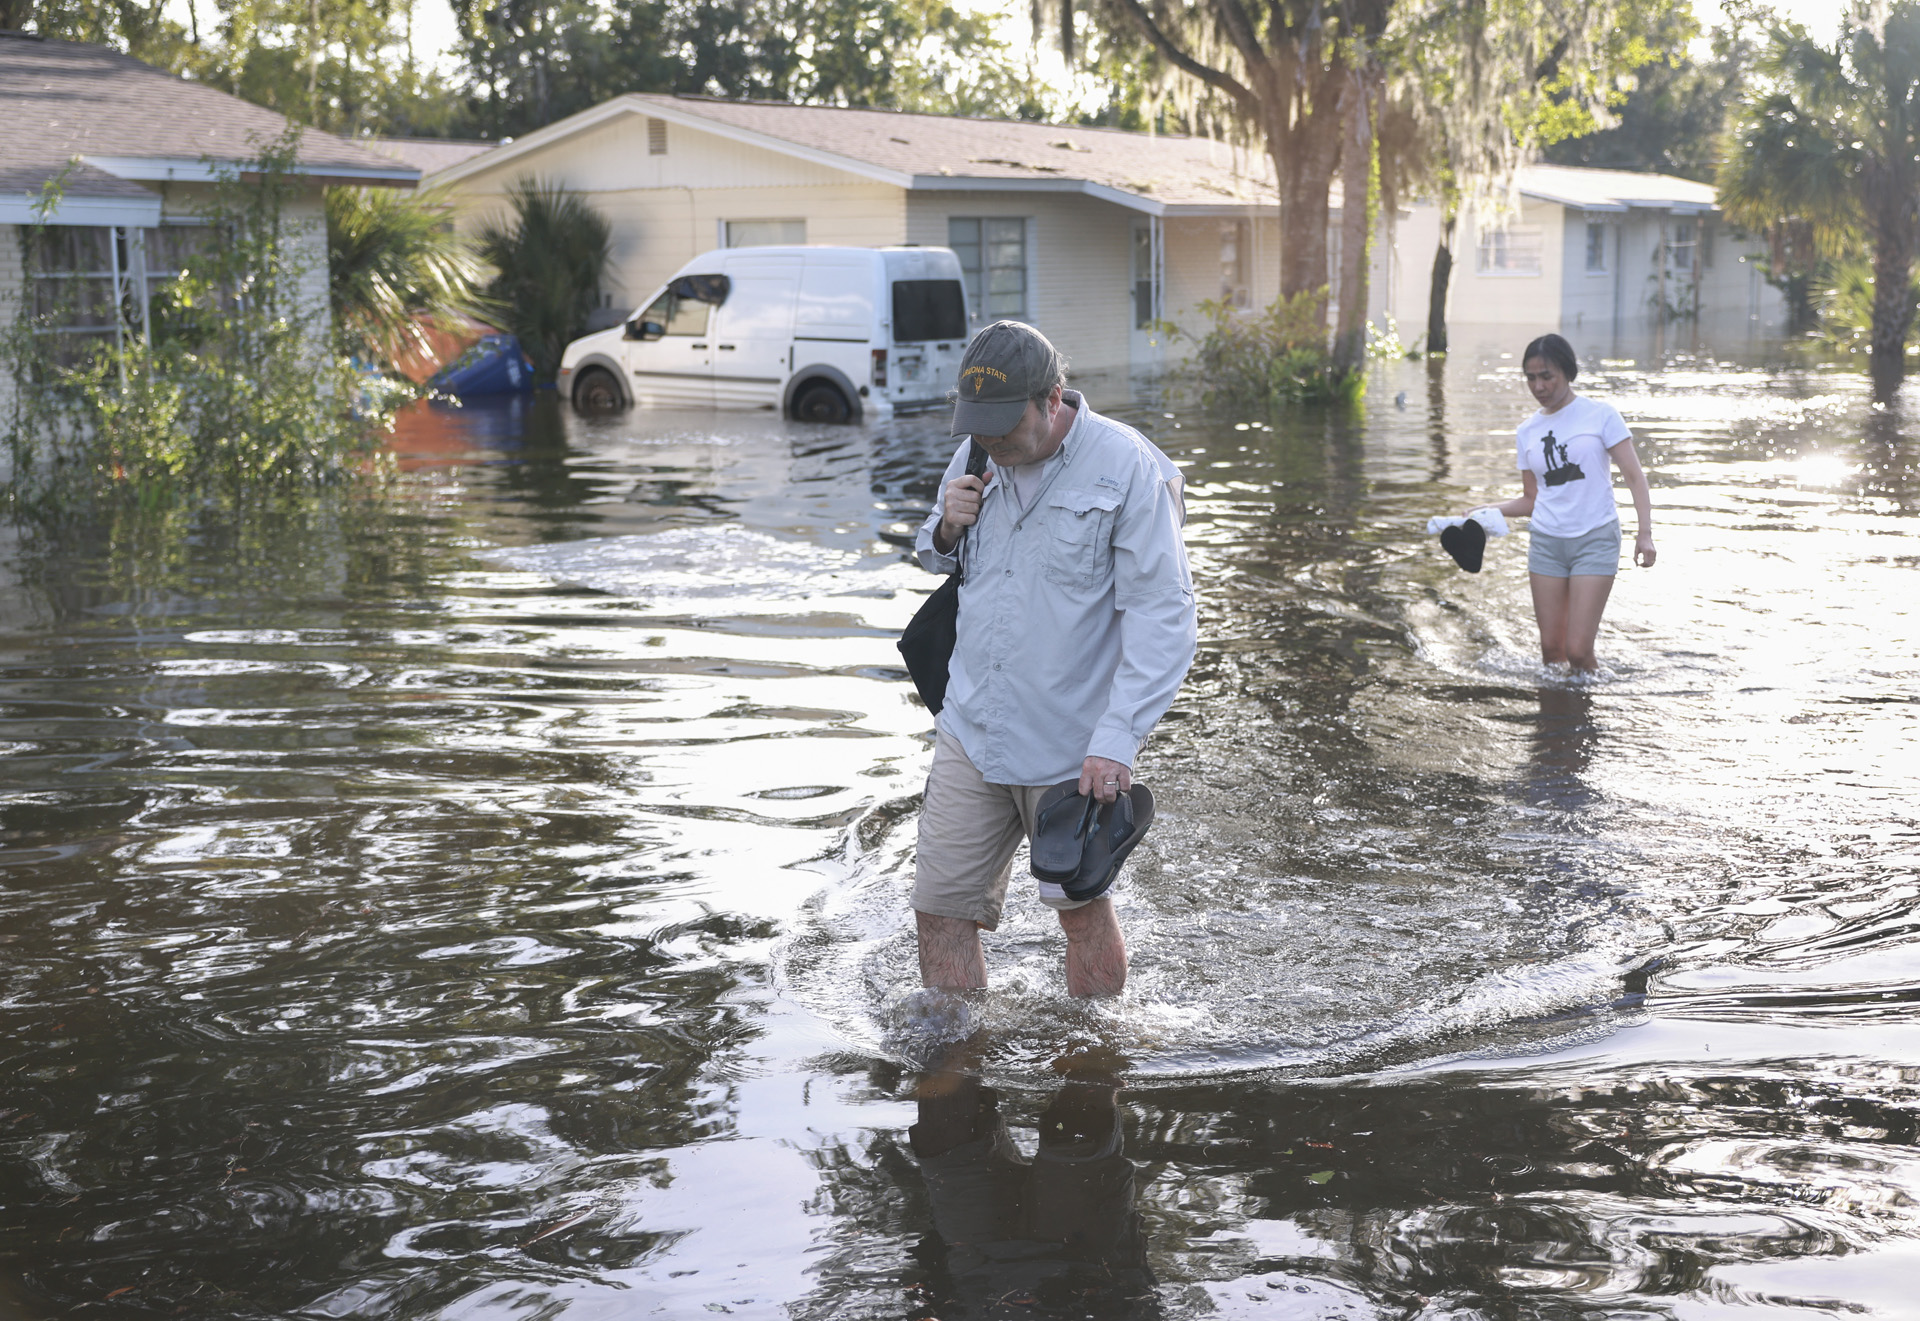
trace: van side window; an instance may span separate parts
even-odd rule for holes
[[[695,336],[706,334],[712,305],[700,300],[677,297],[670,292],[661,295],[640,314],[637,320],[656,322],[663,326],[668,336]]]

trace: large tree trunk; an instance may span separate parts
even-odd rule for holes
[[[1916,178],[1911,158],[1894,158],[1869,164],[1865,188],[1870,226],[1875,284],[1870,337],[1870,372],[1875,402],[1891,402],[1904,379],[1906,345],[1915,315],[1915,296],[1912,284],[1913,265],[1920,246],[1920,196],[1916,196]]]
[[[1891,401],[1902,383],[1905,372],[1906,341],[1915,315],[1915,301],[1911,283],[1913,256],[1910,246],[1895,243],[1876,245],[1873,262],[1875,283],[1870,340],[1870,371],[1875,401],[1883,403]]]
[[[1446,319],[1446,309],[1453,258],[1451,244],[1455,231],[1456,217],[1444,218],[1442,231],[1433,262],[1430,289],[1429,310],[1426,341],[1426,350],[1429,355],[1446,353],[1448,346],[1448,333]]]
[[[1284,299],[1318,291],[1323,299],[1330,280],[1328,253],[1329,191],[1340,160],[1343,113],[1342,95],[1347,78],[1344,71],[1304,68],[1290,62],[1288,73],[1311,81],[1291,123],[1285,120],[1285,106],[1275,106],[1269,115],[1266,135],[1279,182],[1282,228],[1280,293]]]
[[[1375,144],[1373,108],[1367,75],[1357,72],[1352,77],[1346,101],[1346,123],[1342,175],[1343,198],[1338,311],[1332,358],[1334,369],[1345,372],[1360,370],[1365,364],[1369,282],[1370,196]]]

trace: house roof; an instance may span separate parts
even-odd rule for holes
[[[77,203],[110,207],[116,202],[157,211],[157,196],[141,183],[216,178],[209,161],[240,164],[256,158],[262,145],[287,131],[285,117],[203,84],[189,82],[106,47],[0,32],[0,153],[0,222],[20,223],[11,212],[38,199],[42,185],[79,160],[66,175],[63,193]],[[413,185],[419,171],[331,134],[309,129],[302,134],[298,172],[326,181]]]
[[[1264,152],[1241,150],[1210,139],[881,110],[628,93],[441,171],[435,182],[450,181],[533,152],[621,115],[642,114],[912,189],[976,189],[1086,192],[1148,213],[1240,213],[1248,206],[1276,204],[1271,162]]]
[[[377,152],[417,169],[424,175],[449,168],[480,154],[494,149],[498,144],[492,141],[445,139],[372,137],[359,140],[362,144]]]
[[[1713,186],[1668,175],[1595,168],[1537,164],[1521,167],[1516,184],[1521,194],[1575,208],[1597,211],[1622,211],[1632,206],[1692,213],[1712,209],[1718,204]]]

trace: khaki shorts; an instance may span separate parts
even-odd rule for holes
[[[997,928],[1003,908],[1013,859],[1021,840],[1030,836],[1038,803],[1050,786],[1029,787],[986,783],[954,737],[939,729],[920,816],[912,905],[918,912],[976,922],[989,931]],[[1070,910],[1091,902],[1068,899],[1060,885],[1036,880],[1041,902],[1054,909]]]

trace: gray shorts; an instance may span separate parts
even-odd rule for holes
[[[1562,578],[1574,576],[1617,576],[1623,532],[1620,523],[1616,521],[1574,536],[1557,536],[1534,530],[1530,531],[1529,571],[1534,574]]]
[[[957,741],[943,729],[937,731],[935,750],[920,814],[912,905],[917,912],[977,922],[987,930],[998,928],[1015,853],[1022,839],[1030,837],[1038,802],[1050,786],[1009,786],[986,783]],[[1071,901],[1059,885],[1036,880],[1041,903],[1058,910],[1075,909],[1090,901]]]

